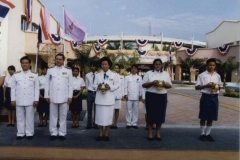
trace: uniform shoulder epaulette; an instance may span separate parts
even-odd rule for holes
[[[50,69],[55,67],[56,66],[52,66],[50,67],[48,68]]]
[[[16,71],[15,74],[22,72],[20,71]]]

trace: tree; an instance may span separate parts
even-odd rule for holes
[[[239,69],[240,63],[238,62],[236,62],[236,57],[234,56],[229,56],[227,60],[224,62],[223,63],[220,59],[216,59],[217,63],[216,68],[217,72],[219,73],[221,77],[223,82],[224,82],[224,88],[226,85],[226,77],[227,73],[231,73],[233,71],[237,69]]]
[[[191,70],[193,69],[197,69],[201,67],[206,63],[204,63],[206,59],[206,58],[203,59],[199,58],[195,58],[195,59],[188,57],[184,59],[183,60],[180,56],[179,59],[180,64],[181,62],[181,66],[187,69],[188,69],[189,73],[189,84],[191,84]]]
[[[172,59],[171,61],[167,61],[163,63],[163,67],[165,71],[167,71],[165,70],[169,67],[172,67],[174,64]]]
[[[75,57],[77,58],[72,61],[72,65],[75,65],[80,67],[80,72],[82,76],[84,73],[88,73],[90,70],[90,62],[92,61],[96,61],[100,59],[96,56],[92,57],[89,58],[90,50],[91,52],[91,47],[87,46],[89,47],[82,47],[80,51],[78,48],[75,52]]]

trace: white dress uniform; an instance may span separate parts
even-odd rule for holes
[[[136,74],[137,75],[133,75],[131,74],[125,77],[124,88],[125,95],[129,96],[128,97],[128,100],[126,104],[127,109],[126,112],[126,117],[127,125],[130,126],[137,126],[138,116],[139,98],[142,94],[142,77]]]
[[[73,77],[73,90],[81,91],[79,90],[83,87],[85,87],[85,83],[83,79],[84,78],[78,77]]]
[[[47,76],[45,90],[45,98],[50,98],[50,119],[49,130],[51,134],[51,136],[57,136],[57,135],[61,136],[65,136],[66,134],[66,129],[67,125],[66,121],[67,119],[68,103],[68,98],[72,98],[73,93],[72,80],[72,71],[62,66],[60,67],[56,66],[47,70]],[[59,111],[59,123],[60,125],[59,130],[57,127],[58,113]]]
[[[39,84],[38,75],[29,70],[27,71],[22,71],[13,75],[12,83],[11,88],[11,101],[15,101],[16,103],[16,109],[17,129],[17,136],[21,136],[21,137],[25,135],[28,136],[33,136],[34,134],[34,107],[33,105],[34,101],[39,101]]]
[[[121,104],[122,100],[121,100],[124,95],[124,76],[117,74],[118,76],[119,84],[119,88],[114,92],[115,94],[115,102],[114,109],[119,109],[121,108]]]
[[[118,75],[109,70],[106,73],[106,76],[104,80],[104,74],[105,72],[102,71],[96,75],[96,80],[93,85],[93,87],[96,91],[97,90],[95,101],[96,107],[96,112],[95,123],[101,126],[107,126],[112,124],[113,114],[114,107],[115,101],[115,96],[114,91],[118,89],[119,87]],[[98,90],[97,89],[98,85],[103,83],[106,84],[107,84],[110,86],[110,90],[109,90],[104,94],[103,94]]]
[[[4,103],[3,105],[3,85],[4,84],[0,85],[0,108],[3,107]],[[1,78],[5,77],[5,73],[4,72],[0,70],[0,78]],[[3,81],[3,83],[4,83],[4,82]]]

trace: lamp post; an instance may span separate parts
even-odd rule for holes
[[[163,32],[160,33],[161,37],[161,52],[163,47],[162,46],[163,35]]]
[[[192,44],[191,49],[193,49],[193,46],[194,36],[190,37],[192,38]]]

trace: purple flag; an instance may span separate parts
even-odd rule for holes
[[[85,36],[86,30],[84,26],[82,25],[74,18],[64,9],[64,33],[70,35],[74,40],[74,41],[78,42],[82,42]]]

